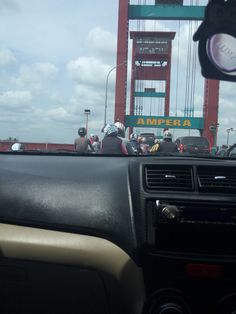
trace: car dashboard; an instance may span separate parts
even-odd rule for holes
[[[233,313],[236,309],[236,248],[235,244],[236,228],[236,161],[224,159],[177,157],[132,157],[92,156],[19,154],[1,153],[0,159],[0,304],[2,313],[165,313]]]

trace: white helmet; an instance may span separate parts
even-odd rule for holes
[[[133,133],[131,134],[130,135],[130,140],[137,140],[137,134]]]
[[[123,123],[119,122],[115,122],[115,124],[119,130],[120,129],[121,131],[125,131],[125,127]]]
[[[111,124],[107,124],[104,129],[104,135],[107,136],[112,135],[110,134],[117,135],[118,133],[118,129],[116,125]]]
[[[23,151],[24,150],[24,146],[20,143],[15,143],[11,146],[11,150],[14,151]]]
[[[170,131],[168,130],[166,130],[163,135],[163,140],[168,139],[172,140],[172,135]]]
[[[120,122],[116,122],[115,125],[117,127],[118,131],[118,136],[125,137],[125,128],[124,124]]]

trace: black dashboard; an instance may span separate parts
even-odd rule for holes
[[[144,313],[233,313],[236,307],[236,268],[236,248],[235,244],[236,230],[236,161],[219,159],[176,157],[136,157],[76,156],[58,156],[11,154],[0,154],[0,223],[4,223],[93,236],[111,241],[125,251],[143,271],[146,294]]]

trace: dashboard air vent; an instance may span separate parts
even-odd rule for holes
[[[193,190],[193,182],[192,167],[182,166],[157,165],[156,165],[146,165],[144,169],[146,187],[150,190],[158,190],[162,189],[169,190],[183,190],[181,191],[189,190]]]
[[[197,168],[199,187],[200,191],[207,191],[218,192],[223,191],[221,192],[235,193],[236,191],[236,168],[230,167],[199,167]]]

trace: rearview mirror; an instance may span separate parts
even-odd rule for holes
[[[193,37],[193,41],[199,41],[198,51],[200,64],[202,69],[202,74],[205,78],[230,81],[236,81],[236,7],[236,1],[232,0],[224,1],[226,0],[211,0],[206,8],[204,20]]]

